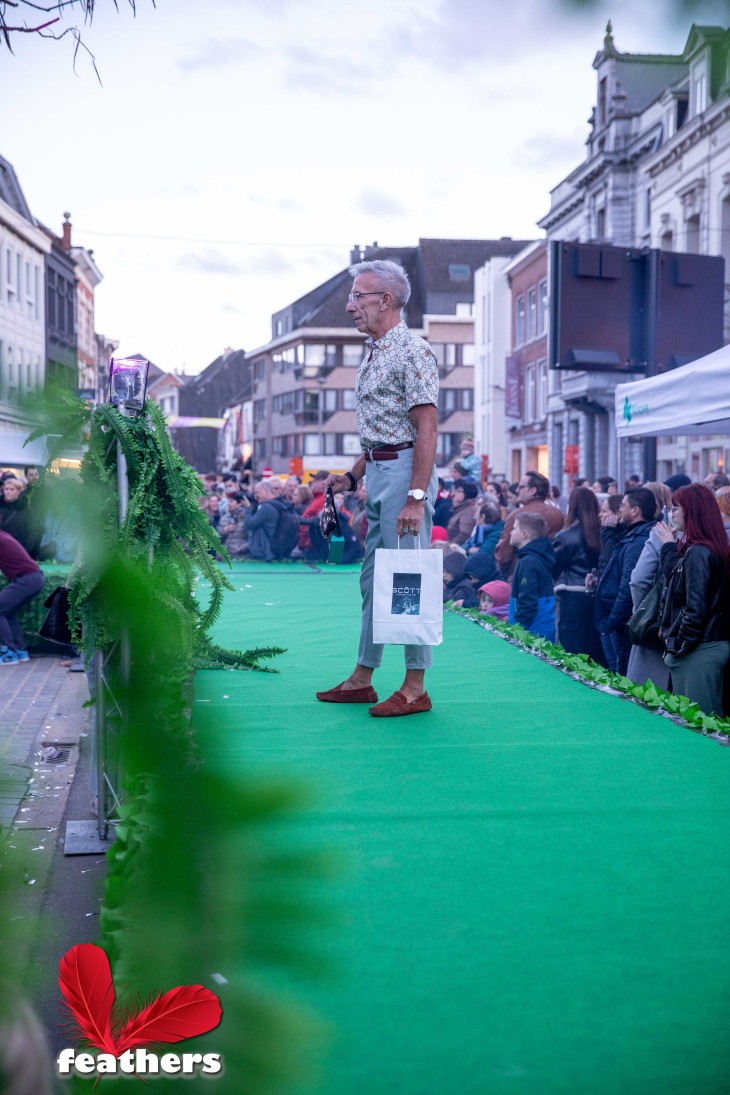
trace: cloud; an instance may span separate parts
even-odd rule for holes
[[[566,163],[578,163],[585,154],[583,144],[587,132],[574,131],[573,133],[560,136],[546,133],[535,133],[514,151],[512,159],[515,166],[524,169],[564,168]]]
[[[238,37],[222,39],[209,38],[200,44],[197,54],[183,58],[177,63],[182,72],[190,72],[203,69],[218,69],[232,65],[257,60],[263,53],[262,48],[252,41]]]
[[[285,62],[283,68],[286,87],[290,90],[304,90],[317,93],[347,95],[354,94],[373,82],[374,74],[373,63],[359,63],[342,54],[332,57],[300,45],[289,47],[284,53]]]
[[[297,270],[297,265],[288,258],[284,251],[273,247],[259,249],[253,255],[247,271],[249,274],[266,276],[273,275],[277,276],[292,273]]]
[[[305,212],[306,207],[300,202],[292,198],[276,198],[261,194],[248,194],[246,200],[261,206],[272,208],[281,213],[295,213],[299,214]]]
[[[357,205],[362,212],[377,217],[396,217],[405,215],[407,211],[404,206],[389,194],[374,187],[369,187],[363,190],[357,201]]]
[[[229,259],[216,250],[207,249],[200,252],[190,252],[183,254],[180,260],[180,266],[201,273],[219,275],[236,276],[245,274],[250,271],[247,267]]]
[[[497,6],[481,0],[442,0],[435,13],[413,18],[398,30],[398,44],[400,49],[440,67],[448,65],[456,75],[467,66],[493,61],[505,62],[519,55],[524,59],[528,51],[533,52],[564,43],[566,33],[575,34],[586,26],[590,18],[592,26],[596,21],[596,12],[587,15],[583,9],[555,2],[547,3],[543,0],[522,0],[518,3]]]

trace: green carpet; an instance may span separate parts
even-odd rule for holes
[[[214,638],[228,646],[283,645],[279,675],[202,671],[196,679],[195,719],[207,763],[294,775],[312,783],[315,805],[284,834],[291,847],[313,846],[337,853],[342,870],[328,888],[327,900],[340,916],[322,934],[335,971],[319,980],[291,987],[330,1024],[331,1040],[313,1091],[318,1095],[715,1095],[730,1090],[730,1042],[723,1027],[730,996],[730,961],[723,920],[730,898],[725,818],[730,797],[729,750],[632,704],[589,689],[463,618],[448,614],[427,684],[435,710],[405,719],[373,720],[366,708],[319,704],[313,692],[338,683],[352,668],[359,626],[358,576],[348,568],[258,567],[238,565]],[[402,682],[402,651],[391,647],[374,682],[382,699]]]

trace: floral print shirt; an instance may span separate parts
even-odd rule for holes
[[[396,444],[416,440],[417,432],[409,417],[409,410],[414,406],[426,404],[438,405],[439,376],[436,357],[427,342],[420,337],[411,333],[404,322],[400,322],[378,340],[368,339],[366,343],[366,357],[359,368],[355,384],[357,420],[361,446],[365,449],[371,449],[383,444]]]

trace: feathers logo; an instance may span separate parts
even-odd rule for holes
[[[222,1072],[221,1054],[167,1053],[160,1056],[148,1051],[148,1047],[177,1043],[212,1030],[219,1024],[222,1013],[219,997],[202,985],[179,986],[157,996],[132,1015],[117,1006],[109,961],[103,949],[90,943],[73,946],[62,958],[59,967],[59,987],[72,1017],[73,1029],[77,1038],[89,1051],[62,1050],[58,1058],[59,1074],[66,1075],[74,1068],[81,1074],[137,1074],[192,1075],[198,1067],[202,1073],[212,1074]]]

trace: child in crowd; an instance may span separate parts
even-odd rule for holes
[[[547,523],[541,514],[527,511],[517,516],[510,537],[510,543],[518,554],[516,567],[513,575],[508,618],[509,622],[518,624],[539,637],[555,642],[555,600],[552,576],[552,568],[555,558],[553,549],[546,535]]]
[[[481,613],[493,616],[500,620],[506,620],[508,616],[511,589],[509,583],[501,580],[495,579],[479,587],[479,609]]]

